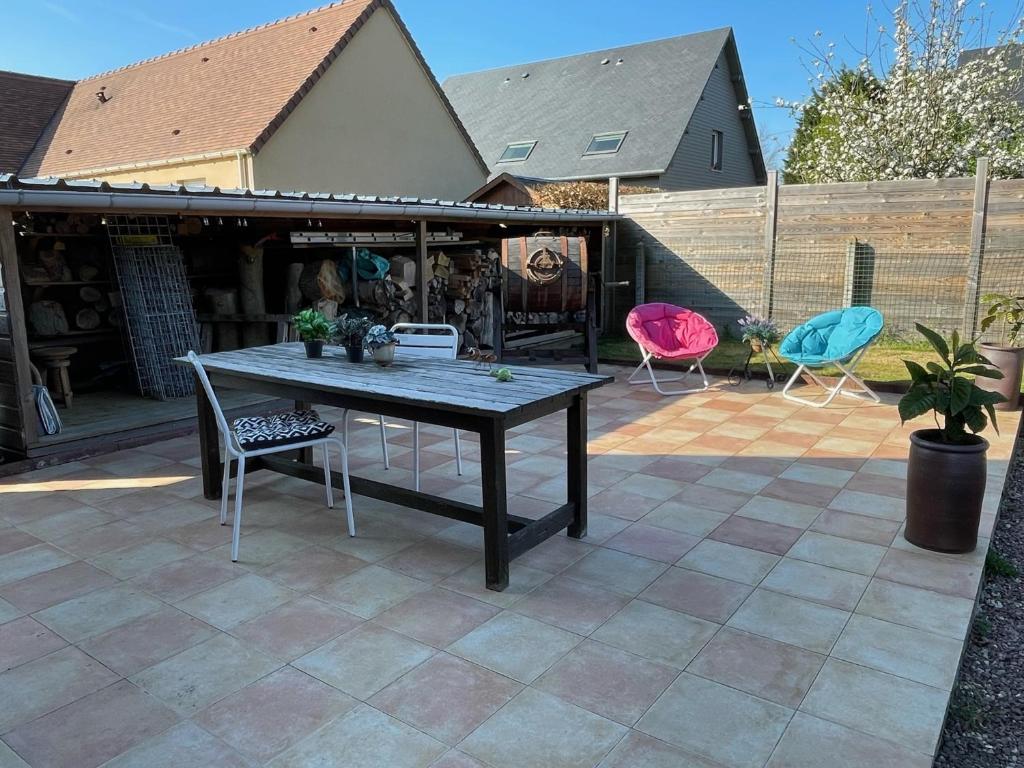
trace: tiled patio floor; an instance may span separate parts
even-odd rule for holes
[[[174,766],[541,768],[930,766],[980,578],[987,539],[969,556],[943,556],[914,549],[900,536],[907,436],[892,405],[843,404],[823,410],[795,407],[757,382],[670,400],[628,387],[620,382],[590,396],[590,528],[583,542],[558,536],[512,563],[510,589],[500,594],[484,590],[479,529],[356,496],[357,539],[345,536],[340,510],[324,510],[319,487],[268,473],[255,474],[247,491],[240,564],[229,563],[228,529],[217,526],[215,505],[202,499],[195,438],[174,440],[0,481],[0,766]],[[536,516],[564,498],[562,421],[551,419],[529,425],[508,441],[511,509]],[[424,488],[456,498],[478,501],[475,445],[466,436],[467,475],[456,477],[450,434],[424,432]],[[1017,415],[1007,414],[994,441],[983,535],[990,533]],[[375,428],[369,420],[354,436],[353,467],[382,474]],[[395,425],[389,479],[410,483],[410,430]]]

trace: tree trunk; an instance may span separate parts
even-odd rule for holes
[[[208,288],[205,293],[213,315],[231,315],[238,314],[238,291],[233,289]],[[215,337],[217,351],[235,350],[240,346],[237,322],[215,322]]]
[[[239,295],[242,313],[248,315],[266,315],[266,309],[264,288],[263,257],[263,249],[255,246],[243,245],[238,259],[239,275]],[[242,342],[245,347],[261,346],[270,343],[271,339],[269,324],[251,321],[242,325]]]

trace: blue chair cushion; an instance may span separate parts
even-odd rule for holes
[[[879,311],[870,307],[852,307],[820,314],[792,331],[783,340],[778,350],[782,356],[796,363],[811,366],[819,366],[835,362],[844,362],[875,339],[883,329],[883,317]]]

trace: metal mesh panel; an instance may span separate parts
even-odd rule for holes
[[[1019,296],[1024,295],[1024,237],[1017,235],[996,235],[989,238],[985,244],[981,265],[981,273],[979,283],[979,298],[991,293],[998,293]],[[1004,323],[996,323],[982,336],[982,340],[998,343],[1005,340],[1006,327]],[[986,313],[986,307],[983,302],[978,312],[979,323]]]
[[[107,222],[115,269],[124,305],[125,321],[139,389],[143,396],[164,399],[191,395],[194,391],[194,382],[189,370],[173,363],[173,359],[199,347],[198,326],[190,294],[181,252],[173,243],[170,227],[165,217],[145,216],[114,216]]]

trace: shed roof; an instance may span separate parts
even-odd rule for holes
[[[519,176],[536,176],[554,180],[629,175],[654,175],[662,173],[668,166],[719,57],[725,49],[737,86],[738,103],[746,97],[730,27],[644,43],[450,77],[442,85],[493,173],[507,170]],[[617,153],[586,156],[582,155],[595,134],[629,131]],[[525,161],[506,164],[496,162],[509,142],[538,142]]]
[[[38,138],[72,89],[74,82],[5,71],[0,71],[0,172],[19,170],[31,152]]]
[[[77,82],[65,104],[46,129],[20,173],[31,176],[80,174],[128,164],[199,156],[241,150],[258,151],[376,10],[386,8],[393,16],[474,154],[476,150],[389,0],[343,0],[324,7],[144,61]]]

